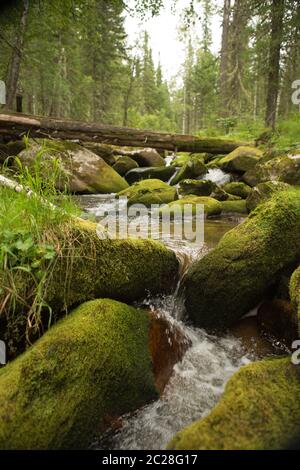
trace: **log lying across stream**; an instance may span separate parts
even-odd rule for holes
[[[28,134],[32,137],[53,138],[86,142],[93,142],[121,146],[140,147],[144,148],[149,147],[163,150],[200,153],[205,152],[213,154],[227,154],[234,150],[241,145],[249,145],[249,143],[240,142],[211,138],[199,138],[194,136],[154,132],[123,127],[118,127],[93,123],[89,123],[67,120],[33,116],[21,114],[2,113],[0,116],[0,135],[13,139],[20,139],[24,134]]]

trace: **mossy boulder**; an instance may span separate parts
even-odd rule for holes
[[[127,189],[119,193],[118,197],[128,197],[128,205],[130,206],[134,204],[143,204],[147,206],[151,206],[153,204],[166,204],[173,201],[177,199],[177,192],[175,188],[160,180],[156,179],[146,179],[148,180],[143,180],[134,184]]]
[[[211,192],[211,197],[212,197],[217,200],[222,202],[223,201],[227,201],[230,197],[230,195],[220,187],[216,185],[215,186],[215,187],[212,193]]]
[[[252,189],[248,197],[246,202],[248,211],[250,212],[254,210],[257,206],[265,202],[272,197],[273,194],[280,191],[288,190],[291,186],[285,183],[277,181],[270,181],[259,184]]]
[[[215,188],[216,188],[216,184],[208,180],[194,180],[188,179],[180,182],[179,189],[179,194],[183,196],[189,195],[202,196],[210,196]]]
[[[224,185],[223,188],[224,191],[230,194],[241,198],[242,199],[247,199],[251,191],[251,187],[242,182],[232,182]]]
[[[147,179],[157,179],[166,182],[168,182],[172,177],[175,174],[176,170],[174,167],[168,166],[170,167],[158,167],[140,168],[134,169],[128,172],[125,176],[126,181],[131,185],[136,182]]]
[[[37,290],[31,273],[19,270],[12,277],[8,270],[5,277],[2,272],[0,301],[1,305],[11,292],[17,287],[18,293],[15,304],[9,305],[4,310],[0,327],[0,336],[7,344],[9,356],[13,357],[26,348],[26,334],[33,342],[37,337],[40,331],[36,331],[36,326],[28,329],[28,317],[37,299],[45,305],[41,319],[40,330],[47,329],[49,321],[49,307],[52,313],[50,318],[53,322],[63,315],[73,307],[88,300],[105,297],[126,302],[132,302],[136,300],[145,298],[150,292],[154,295],[165,292],[170,292],[176,283],[179,267],[175,254],[157,241],[133,239],[120,240],[100,239],[97,234],[97,225],[91,222],[73,222],[57,228],[57,243],[59,250],[51,268],[48,266],[42,267],[47,274],[44,282]]]
[[[117,150],[113,146],[105,144],[90,142],[83,142],[83,147],[89,150],[103,159],[108,165],[112,166],[116,163],[117,159]]]
[[[166,163],[164,159],[157,150],[149,148],[145,148],[145,149],[138,150],[134,150],[128,153],[128,156],[137,162],[140,167],[162,167],[166,166]]]
[[[202,163],[206,163],[210,160],[209,154],[205,153],[198,154],[184,153],[179,153],[173,160],[171,164],[172,166],[177,167],[181,167],[188,163],[191,159],[200,161]]]
[[[248,211],[247,212],[246,201],[244,200],[229,200],[221,202],[222,209],[222,213],[225,214],[238,214],[247,215]]]
[[[300,228],[300,190],[294,190],[278,193],[272,199],[260,206],[240,225],[236,227],[224,236],[216,248],[207,255],[193,264],[186,275],[184,283],[186,298],[185,303],[188,315],[196,326],[213,329],[228,327],[248,312],[258,304],[271,286],[277,281],[283,269],[299,259],[300,249],[300,240],[298,235]]]
[[[300,441],[300,376],[299,367],[292,365],[291,357],[268,360],[251,364],[243,368],[231,378],[227,385],[222,399],[209,415],[178,433],[168,445],[168,450],[279,450],[291,448]]]
[[[131,170],[138,168],[138,165],[136,161],[127,156],[122,156],[118,157],[116,162],[113,166],[113,168],[116,172],[122,176],[126,176],[124,175]]]
[[[172,179],[171,182],[172,185],[177,185],[180,181],[188,179],[193,179],[198,178],[204,175],[207,171],[205,164],[199,159],[195,157],[191,156],[187,162],[187,163],[183,165]]]
[[[224,170],[229,172],[244,173],[251,169],[256,165],[263,154],[258,148],[250,147],[239,147],[229,154],[218,161],[218,165]]]
[[[187,197],[171,203],[160,209],[160,214],[161,216],[165,214],[170,213],[174,218],[174,215],[183,213],[185,206],[190,205],[192,206],[192,215],[196,215],[196,209],[197,205],[204,205],[204,213],[208,216],[213,216],[218,215],[222,212],[222,207],[220,202],[210,197],[187,196]]]
[[[147,313],[111,300],[96,300],[82,305],[54,326],[31,348],[0,371],[0,446],[1,450],[62,449],[86,449],[96,433],[102,430],[105,420],[133,410],[157,397],[148,342],[149,338],[150,319]]]
[[[299,337],[300,335],[300,266],[299,268],[295,270],[290,280],[289,289],[290,297],[294,307],[297,314],[298,329]]]
[[[270,159],[264,159],[253,168],[248,171],[243,177],[243,180],[249,185],[253,187],[261,183],[271,181],[277,181],[287,183],[291,185],[300,185],[300,159],[285,155]]]
[[[52,175],[53,171],[53,162],[56,161],[59,167],[55,184],[58,189],[62,190],[66,189],[70,192],[83,194],[104,193],[117,193],[128,187],[128,183],[100,157],[87,149],[75,143],[60,141],[52,141],[39,139],[30,142],[29,147],[20,153],[19,157],[23,165],[29,167],[34,174],[38,170],[46,178]]]

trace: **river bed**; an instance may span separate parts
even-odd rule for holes
[[[179,286],[172,296],[146,299],[139,305],[153,310],[168,320],[171,326],[181,329],[185,336],[189,338],[191,345],[180,363],[175,366],[172,376],[160,399],[131,414],[122,417],[101,439],[94,442],[91,448],[114,450],[163,450],[176,432],[209,413],[219,400],[230,377],[241,367],[258,358],[273,355],[277,350],[258,333],[254,317],[243,320],[231,331],[221,336],[214,336],[201,329],[196,329],[187,324],[184,318],[184,305]],[[196,247],[187,240],[161,240],[175,252],[180,260],[183,275],[194,260],[206,254],[215,247],[223,235],[242,221],[239,217],[206,219],[204,227],[204,244],[200,247]],[[112,196],[98,196],[76,196],[76,202],[85,212],[99,221],[105,207],[108,212],[114,210],[116,202]]]

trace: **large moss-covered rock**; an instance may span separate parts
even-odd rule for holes
[[[87,149],[75,143],[60,141],[40,140],[30,141],[30,146],[19,154],[19,158],[24,166],[28,166],[33,173],[38,172],[42,174],[46,179],[53,175],[53,162],[56,161],[58,166],[57,178],[55,182],[57,188],[63,191],[66,187],[71,193],[117,193],[128,187],[128,183],[101,158]]]
[[[171,184],[174,185],[178,184],[180,181],[188,179],[194,179],[203,176],[207,171],[206,167],[202,160],[195,157],[191,156],[187,162],[187,163],[182,166],[177,173],[171,180]]]
[[[269,199],[277,192],[287,190],[292,187],[288,184],[277,181],[270,181],[259,184],[253,188],[247,198],[246,205],[247,203],[247,208],[249,212],[253,211],[257,206],[265,202]]]
[[[154,179],[146,179],[148,180],[143,180],[132,185],[132,186],[118,194],[119,197],[128,197],[128,206],[135,204],[143,204],[147,206],[151,206],[153,204],[166,204],[173,201],[177,199],[177,192],[175,188],[160,180]]]
[[[138,168],[138,165],[136,161],[127,156],[122,156],[118,157],[116,162],[113,166],[113,168],[116,172],[122,176],[123,176],[128,172],[131,170]]]
[[[223,186],[224,191],[232,195],[239,197],[243,199],[247,199],[251,191],[251,187],[242,182],[230,182],[232,183],[228,183]]]
[[[225,214],[242,214],[246,215],[248,212],[247,213],[246,201],[244,200],[227,200],[222,202],[221,203],[222,209],[222,213]]]
[[[138,150],[134,150],[128,153],[128,157],[129,156],[137,162],[140,167],[162,167],[166,166],[166,163],[164,159],[159,153],[157,150],[149,148],[145,148],[145,149]]]
[[[83,142],[83,147],[89,150],[102,158],[105,162],[111,166],[113,166],[116,162],[118,153],[116,148],[110,145],[98,143],[90,142]]]
[[[298,329],[299,337],[300,335],[300,268],[296,269],[292,276],[290,280],[289,291],[291,300],[293,304],[297,315]]]
[[[96,433],[100,431],[106,419],[134,410],[157,396],[152,369],[152,363],[148,344],[149,338],[150,318],[145,312],[111,300],[96,300],[82,305],[52,328],[31,348],[17,359],[0,370],[0,449],[82,449],[87,447]]]
[[[243,180],[249,185],[253,187],[261,183],[269,181],[278,181],[294,185],[300,185],[300,159],[285,155],[274,158],[265,158],[253,168],[248,171],[243,177]]]
[[[218,162],[218,166],[220,166],[223,170],[231,172],[244,173],[252,168],[256,165],[263,154],[258,148],[246,147],[239,147],[228,155],[224,157]]]
[[[166,182],[168,182],[173,175],[175,174],[176,170],[174,167],[150,167],[146,168],[140,168],[134,169],[128,172],[125,176],[126,181],[131,185],[136,182],[146,179],[157,179]]]
[[[9,356],[14,356],[25,348],[26,341],[25,331],[28,331],[28,317],[32,307],[37,300],[46,306],[41,319],[43,327],[47,330],[49,315],[49,307],[52,312],[52,321],[58,318],[71,308],[88,300],[104,297],[127,302],[145,298],[149,292],[156,294],[170,291],[176,282],[178,270],[178,262],[174,253],[158,242],[150,240],[127,239],[119,240],[99,239],[96,231],[97,225],[90,222],[78,222],[68,224],[63,227],[57,227],[57,238],[58,254],[51,266],[43,267],[46,277],[43,283],[36,288],[36,282],[31,273],[21,270],[17,270],[12,277],[8,271],[1,278],[1,286],[0,301],[2,305],[7,295],[16,288],[18,293],[14,307],[7,304],[7,311],[4,311],[0,325],[0,337],[7,342]],[[29,330],[31,340],[36,339],[37,332],[34,328]]]
[[[177,214],[182,214],[186,206],[189,205],[192,207],[192,215],[196,215],[196,211],[197,205],[204,206],[204,211],[205,215],[210,216],[218,215],[222,212],[222,207],[220,202],[210,197],[188,196],[184,198],[169,204],[164,207],[159,211],[161,216],[165,214],[170,213],[172,217]]]
[[[171,164],[173,166],[177,167],[181,167],[188,163],[191,159],[192,157],[194,161],[198,160],[204,164],[207,163],[210,159],[210,155],[206,153],[196,154],[183,153],[179,153],[173,160]]]
[[[299,258],[300,250],[300,239],[298,235],[300,228],[300,190],[293,190],[279,193],[270,200],[256,209],[243,223],[226,234],[215,249],[203,258],[195,262],[189,270],[185,278],[186,306],[188,315],[197,327],[220,328],[229,326],[257,305],[268,289],[275,283],[283,268],[294,262]]]
[[[216,188],[216,184],[208,180],[194,180],[188,179],[180,182],[179,191],[179,193],[183,196],[189,195],[202,196],[210,196],[215,188]]]
[[[292,365],[291,358],[287,358],[267,360],[246,366],[233,376],[227,385],[223,398],[208,416],[178,433],[168,445],[168,449],[177,450],[273,450],[288,449],[300,443],[300,374],[299,367]]]

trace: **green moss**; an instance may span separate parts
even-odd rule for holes
[[[243,173],[253,168],[262,156],[263,154],[259,149],[250,147],[238,147],[238,148],[225,157],[221,159],[218,163],[219,166],[226,171],[232,171],[234,172]]]
[[[206,180],[194,180],[188,179],[180,182],[179,193],[184,196],[186,195],[205,196],[210,196],[216,186],[213,182]]]
[[[180,181],[188,179],[193,179],[204,175],[207,171],[206,167],[202,160],[195,157],[191,156],[187,162],[180,169],[175,176],[171,179],[171,184],[174,185],[178,184]]]
[[[300,159],[294,159],[290,158],[285,155],[270,159],[264,159],[259,163],[252,169],[248,171],[243,177],[243,180],[248,184],[253,187],[260,183],[271,181],[278,181],[286,183],[293,185],[300,185]]]
[[[204,205],[204,213],[208,216],[219,215],[222,209],[220,202],[210,197],[188,196],[184,198],[169,204],[164,207],[160,210],[160,215],[162,215],[170,212],[174,216],[175,214],[182,213],[185,206],[190,205],[192,206],[192,214],[196,216],[196,209],[197,205]]]
[[[127,189],[123,191],[118,194],[119,197],[128,197],[128,206],[135,204],[143,204],[147,206],[151,206],[153,204],[166,204],[173,201],[177,199],[177,194],[176,189],[161,181],[157,179],[148,179],[136,183]]]
[[[226,201],[221,202],[222,208],[222,213],[226,213],[226,214],[230,213],[247,214],[246,200],[228,200]]]
[[[177,434],[168,446],[168,450],[276,450],[287,449],[300,439],[300,379],[299,368],[292,365],[290,358],[284,358],[264,361],[252,364],[241,369],[228,383],[223,397],[220,402],[207,417],[193,424]]]
[[[186,304],[187,312],[189,316],[198,327],[220,328],[229,326],[257,305],[270,287],[275,283],[283,269],[299,259],[300,247],[300,240],[298,235],[300,230],[300,190],[293,189],[289,191],[277,193],[272,199],[257,208],[243,223],[226,234],[215,249],[203,258],[192,265],[185,278]]]
[[[113,168],[119,175],[123,176],[129,171],[133,169],[138,168],[138,164],[134,160],[129,157],[125,156],[120,156],[117,160],[115,164],[114,163]]]
[[[147,313],[110,300],[96,300],[82,305],[52,328],[31,348],[17,359],[0,370],[0,449],[78,449],[87,448],[93,437],[102,428],[105,418],[114,417],[133,410],[153,399],[157,396],[153,378],[151,358],[148,346],[150,321]]]
[[[277,181],[270,181],[259,184],[253,188],[247,198],[246,205],[247,203],[247,208],[249,212],[253,211],[257,206],[265,202],[272,197],[273,194],[280,191],[287,190],[291,188],[288,184]]]
[[[247,199],[251,191],[251,189],[249,186],[242,182],[232,182],[224,185],[223,188],[226,192],[232,195],[237,196],[243,199]]]
[[[298,327],[299,337],[300,335],[300,266],[293,274],[290,280],[289,289],[290,297],[295,309],[296,309],[298,318]]]
[[[42,287],[41,298],[53,311],[52,322],[70,308],[88,300],[104,297],[129,302],[143,298],[150,292],[154,294],[171,291],[172,287],[172,281],[176,282],[178,270],[178,262],[174,253],[156,241],[127,239],[123,240],[99,240],[96,231],[96,224],[89,222],[80,222],[66,225],[62,227],[57,227],[58,244],[61,244],[60,251]],[[30,308],[36,301],[32,276],[21,270],[13,282],[18,282],[18,296],[14,310],[10,308],[7,316],[9,321],[0,327],[1,338],[6,340],[12,354],[24,349],[26,342],[25,334]],[[9,275],[2,283],[1,304],[5,299],[12,287]],[[45,312],[44,328],[46,329],[49,315]],[[36,331],[32,339],[36,339]],[[16,335],[16,324],[18,331]]]

